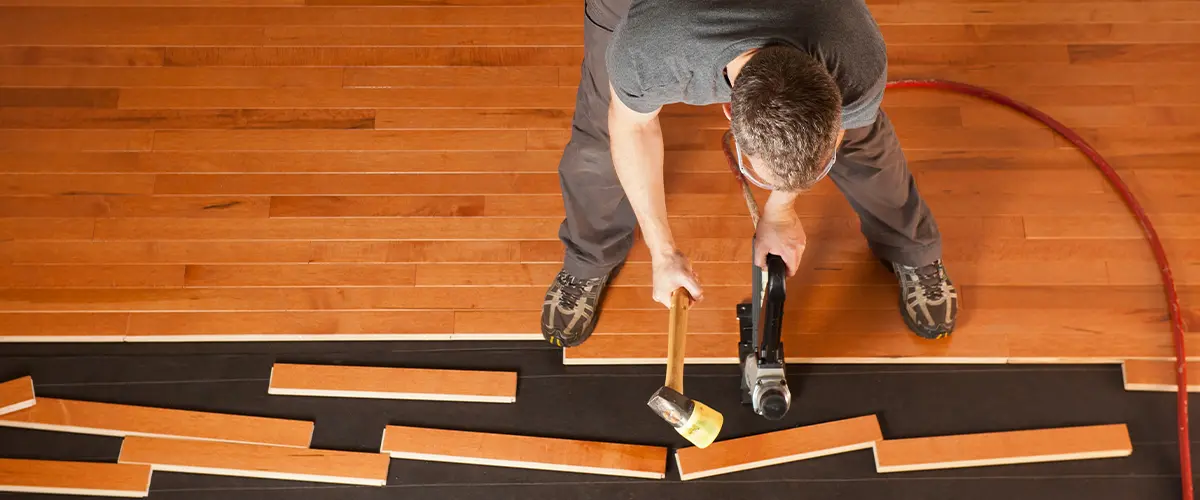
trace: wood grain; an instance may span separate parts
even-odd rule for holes
[[[857,450],[872,449],[876,441],[883,439],[877,418],[873,415],[865,416],[804,426],[715,442],[707,448],[686,447],[676,451],[675,458],[683,481],[820,457]]]
[[[517,373],[513,372],[354,366],[311,365],[274,363],[268,387],[268,394],[283,395],[349,398],[362,398],[498,403],[511,403],[516,401]]]
[[[0,426],[111,436],[173,437],[198,440],[266,444],[303,448],[309,445],[313,427],[311,422],[207,412],[48,398],[38,398],[38,402],[31,408],[0,416]]]
[[[30,105],[30,109],[0,109],[0,123],[9,128],[78,129],[209,129],[240,130],[255,129],[374,129],[376,111],[364,109],[215,109],[208,110],[100,109],[52,109],[53,103],[43,105]],[[116,103],[114,94],[113,107]]]
[[[1105,425],[1086,426],[916,438],[883,440],[875,444],[876,470],[881,473],[973,467],[1043,462],[1125,457],[1133,452],[1126,424]]]
[[[187,473],[371,486],[384,486],[387,482],[389,458],[386,454],[309,449],[298,452],[297,448],[254,444],[198,441],[194,440],[142,437],[135,436],[123,439],[118,463],[127,464],[146,464],[154,470]]]
[[[95,88],[89,89],[55,88],[0,88],[0,108],[26,107],[31,108],[116,108],[118,95],[118,89]],[[5,115],[0,115],[0,123],[7,127],[12,127],[10,118]]]
[[[667,449],[662,447],[492,433],[409,427],[390,425],[384,430],[381,450],[394,458],[580,473],[658,479],[665,477]]]
[[[32,407],[35,403],[35,397],[33,381],[31,377],[26,376],[4,382],[0,382],[0,415],[6,414]]]
[[[130,342],[249,341],[386,340],[452,340],[452,313],[448,311],[369,311],[347,312],[321,311],[295,312],[278,311],[230,313],[212,312],[180,313],[141,313],[131,315],[126,340]],[[534,335],[514,335],[507,338],[531,339]]]
[[[1160,361],[1131,359],[1122,362],[1122,372],[1124,389],[1130,391],[1176,392],[1178,388],[1177,375],[1174,361]],[[1191,392],[1200,392],[1200,363],[1186,362],[1187,374],[1186,391]]]
[[[151,477],[151,467],[142,465],[4,458],[0,458],[0,491],[18,493],[144,498],[148,496]]]

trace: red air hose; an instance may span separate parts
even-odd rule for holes
[[[967,84],[943,80],[923,79],[891,81],[887,84],[887,88],[929,88],[947,90],[984,99],[1013,108],[1043,123],[1068,140],[1091,159],[1096,166],[1116,189],[1141,225],[1148,239],[1158,264],[1166,294],[1174,341],[1177,384],[1177,419],[1183,500],[1192,500],[1193,494],[1188,423],[1186,357],[1184,343],[1184,328],[1176,289],[1166,254],[1157,234],[1144,210],[1115,170],[1099,153],[1074,131],[1039,110],[992,91]]]

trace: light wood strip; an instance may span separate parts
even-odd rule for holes
[[[902,439],[878,441],[875,445],[876,470],[882,473],[1059,461],[1125,457],[1133,452],[1126,424],[1086,426]]]
[[[33,382],[31,376],[26,376],[0,383],[0,415],[10,413],[31,407],[35,404],[35,395]]]
[[[1122,361],[1122,371],[1124,390],[1131,391],[1178,392],[1177,374],[1174,361],[1132,360]],[[1190,392],[1200,392],[1200,363],[1186,362],[1187,375],[1186,390]]]
[[[667,449],[662,447],[516,435],[397,426],[389,424],[384,431],[381,450],[394,458],[580,473],[658,479],[665,478]]]
[[[148,496],[151,477],[151,468],[145,465],[115,464],[108,463],[0,458],[0,491],[18,493],[144,498]]]
[[[213,441],[265,444],[304,448],[309,445],[313,428],[313,422],[140,406],[58,399],[40,397],[33,407],[0,417],[0,426],[111,436],[173,437]]]
[[[212,442],[178,439],[139,437],[126,437],[123,442],[118,462],[126,464],[147,464],[154,470],[185,473],[371,486],[386,486],[390,459],[387,454],[308,449],[298,452],[296,448],[255,444]]]
[[[267,393],[276,395],[414,400],[503,403],[516,402],[517,372],[512,372],[379,367],[312,365],[275,363],[272,370]]]
[[[821,423],[715,442],[707,448],[688,447],[677,450],[675,456],[681,479],[685,481],[735,472],[865,449],[872,449],[875,442],[883,439],[877,418],[873,415]]]

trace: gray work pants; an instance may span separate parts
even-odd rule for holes
[[[587,0],[584,23],[585,51],[570,138],[558,167],[566,216],[560,227],[559,236],[566,248],[565,269],[578,278],[585,279],[603,275],[621,263],[631,248],[637,220],[616,175],[610,154],[607,115],[610,96],[605,54],[613,29],[628,10],[630,0]],[[847,131],[829,176],[859,216],[862,232],[876,257],[913,266],[925,265],[941,258],[941,237],[934,218],[919,193],[891,124],[882,110],[872,125]]]

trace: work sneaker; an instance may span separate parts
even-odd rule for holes
[[[600,277],[589,279],[578,279],[563,269],[556,277],[547,290],[542,310],[541,327],[544,338],[553,345],[561,347],[572,347],[582,344],[591,334],[594,329],[597,316],[598,306],[611,272]]]
[[[941,260],[921,267],[914,267],[890,262],[890,267],[898,279],[901,288],[899,302],[900,309],[905,322],[910,329],[919,336],[928,339],[937,339],[947,336],[953,331],[959,307],[958,291],[949,278]]]

